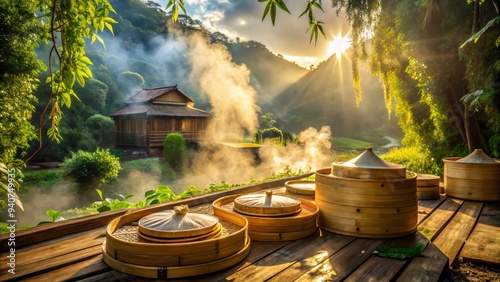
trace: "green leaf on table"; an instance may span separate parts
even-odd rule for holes
[[[420,256],[425,248],[425,246],[423,243],[419,243],[414,247],[397,247],[381,246],[376,249],[373,253],[374,254],[383,257],[399,259],[404,259],[411,258],[416,256]]]

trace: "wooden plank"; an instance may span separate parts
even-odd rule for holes
[[[227,277],[227,280],[246,281],[262,281],[267,280],[296,262],[304,258],[307,253],[311,253],[311,249],[333,237],[333,234],[329,232],[323,232],[321,237],[316,234],[318,233],[312,235],[295,241],[289,244],[251,265]]]
[[[391,281],[397,274],[408,262],[408,260],[402,260],[387,258],[376,256],[372,256],[349,276],[345,281],[351,281],[355,282],[360,281],[372,281],[376,282],[381,281]],[[430,242],[423,235],[417,232],[413,234],[389,240],[383,244],[390,247],[414,247],[419,243],[426,245]]]
[[[226,269],[209,274],[207,274],[200,276],[196,276],[176,279],[172,279],[172,281],[192,282],[205,281],[224,281],[227,277],[252,265],[256,262],[262,259],[284,247],[292,243],[292,241],[274,242],[260,242],[252,241],[249,255],[241,262]]]
[[[498,267],[500,263],[500,203],[496,202],[497,203],[485,203],[477,224],[474,229],[471,235],[467,240],[464,247],[459,255],[464,261],[468,261],[476,263],[485,264]]]
[[[423,252],[421,257],[414,258],[397,279],[396,281],[401,282],[434,282],[441,281],[442,276],[448,269],[448,257],[441,252],[434,244],[430,243]]]
[[[87,259],[101,254],[102,248],[100,245],[93,247],[80,250],[70,253],[55,257],[50,256],[48,252],[46,258],[37,262],[32,263],[28,264],[16,264],[16,270],[14,275],[9,276],[9,279],[13,279],[18,280],[27,278],[36,275],[52,271],[52,270],[67,266]]]
[[[448,225],[434,241],[434,243],[444,254],[448,256],[450,264],[454,263],[462,247],[473,228],[480,213],[483,203],[477,202],[466,201],[455,215]]]
[[[306,282],[311,281],[338,281],[342,280],[353,271],[367,259],[370,257],[375,249],[384,243],[384,240],[364,239],[358,238],[338,252],[331,256],[320,264],[305,273],[295,281],[302,281]]]
[[[44,273],[36,276],[30,277],[22,281],[62,281],[83,279],[97,275],[107,271],[112,270],[103,262],[101,254],[95,256],[85,260],[68,266],[55,269],[49,272]]]
[[[418,204],[418,223],[420,223],[430,215],[438,206],[442,204],[442,202],[448,197],[444,196],[440,196],[440,198],[431,200],[420,200]]]
[[[52,239],[93,229],[101,226],[105,226],[113,219],[127,212],[127,209],[110,211],[88,216],[70,219],[63,221],[38,226],[24,230],[15,231],[15,245],[16,249],[25,246]],[[0,241],[6,241],[10,235],[9,233],[0,234]],[[0,244],[0,252],[8,250],[10,247],[6,244]]]
[[[447,197],[446,201],[435,210],[424,221],[420,223],[417,230],[430,240],[432,241],[442,230],[446,224],[452,217],[462,204],[463,200],[448,198]]]
[[[340,235],[336,235],[330,239],[308,250],[304,254],[304,258],[294,263],[288,267],[283,271],[279,273],[267,281],[293,281],[314,267],[321,263],[329,257],[333,255],[351,242],[356,239],[353,237]]]
[[[59,242],[55,242],[49,245],[45,245],[35,248],[16,250],[16,263],[19,265],[25,265],[45,259],[47,256],[54,257],[62,255],[83,249],[102,245],[105,238],[104,235],[104,230],[99,230],[91,233],[69,239],[63,240]],[[0,258],[0,271],[3,271],[8,260],[7,255],[2,255]]]

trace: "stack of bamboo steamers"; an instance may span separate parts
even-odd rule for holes
[[[319,227],[335,233],[366,238],[391,238],[405,235],[415,232],[417,227],[418,209],[416,174],[405,170],[405,166],[389,163],[379,158],[369,147],[365,152],[350,161],[340,164],[333,164],[331,168],[316,171],[316,180],[315,201],[319,208],[318,223]]]
[[[216,200],[213,204],[214,214],[218,214],[220,211],[229,210],[246,218],[249,223],[248,233],[253,241],[283,241],[299,239],[315,233],[317,229],[316,222],[318,207],[310,201],[290,197],[282,195],[276,195],[270,190],[262,193],[229,196]]]
[[[244,217],[226,212],[221,212],[216,216],[188,212],[187,206],[175,206],[173,210],[169,210],[148,214],[140,211],[117,218],[109,224],[106,233],[106,240],[103,246],[103,258],[106,264],[115,269],[128,274],[144,277],[160,279],[175,278],[205,274],[229,267],[243,260],[249,252],[250,240],[247,233],[248,223]]]

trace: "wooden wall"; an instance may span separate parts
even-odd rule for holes
[[[175,91],[171,91],[169,92],[154,99],[153,98],[153,103],[158,102],[162,103],[160,102],[177,103],[184,103],[193,106],[194,103],[188,99],[186,97]]]
[[[178,132],[184,135],[186,141],[199,141],[203,136],[207,127],[209,119],[205,118],[185,117],[150,117],[149,124],[149,133],[147,129],[148,125],[147,120],[145,115],[130,115],[132,116],[120,117],[115,118],[116,146],[139,146],[146,147],[149,139],[149,146],[152,147],[162,146],[165,136],[172,132]]]

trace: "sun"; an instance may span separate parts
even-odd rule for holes
[[[347,36],[347,35],[343,37],[339,35],[340,36],[334,36],[333,40],[332,40],[328,43],[327,56],[329,57],[333,55],[334,54],[336,54],[337,58],[341,58],[339,57],[351,46],[351,42]]]

